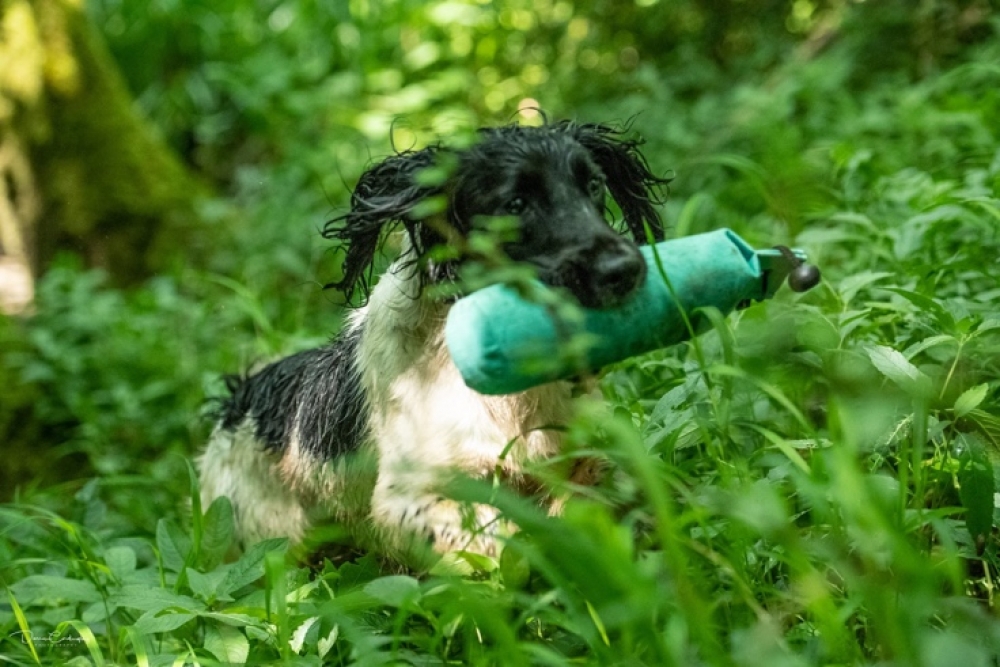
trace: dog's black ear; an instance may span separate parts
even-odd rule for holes
[[[659,241],[664,239],[663,225],[653,204],[662,204],[664,200],[662,190],[672,179],[659,177],[652,173],[639,148],[642,142],[636,139],[629,139],[624,136],[628,129],[621,131],[603,124],[581,124],[564,120],[556,126],[560,129],[569,133],[586,149],[605,175],[609,192],[622,211],[625,222],[636,241],[641,244],[647,242],[646,227],[651,231],[654,240]]]
[[[400,224],[404,225],[410,237],[411,251],[420,256],[425,252],[428,241],[427,234],[420,227],[417,206],[428,198],[443,193],[443,184],[437,184],[433,178],[420,177],[420,173],[435,165],[439,147],[433,146],[417,151],[405,151],[392,156],[372,167],[361,176],[351,198],[351,209],[348,213],[328,221],[321,232],[325,239],[341,241],[346,250],[342,268],[343,276],[341,280],[324,286],[342,291],[350,304],[359,288],[365,300],[369,296],[373,264],[383,233]]]

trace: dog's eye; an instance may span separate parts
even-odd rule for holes
[[[513,215],[520,215],[525,210],[526,206],[525,200],[520,197],[515,197],[507,203],[506,208],[507,212]]]
[[[588,182],[587,190],[590,197],[596,200],[603,198],[605,190],[605,180],[602,178],[596,176],[591,178]]]

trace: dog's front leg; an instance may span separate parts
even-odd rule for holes
[[[400,475],[381,469],[372,500],[372,518],[390,548],[408,553],[416,552],[427,546],[441,554],[462,550],[490,556],[498,555],[498,535],[502,528],[498,510],[488,505],[480,504],[464,504],[440,495],[433,490],[433,484],[415,484],[416,479],[434,477],[427,472],[415,476],[412,470]]]

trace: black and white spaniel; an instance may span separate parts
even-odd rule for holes
[[[552,426],[565,423],[571,412],[571,384],[561,381],[507,396],[484,396],[466,387],[444,348],[443,327],[451,302],[428,293],[427,286],[455,280],[466,256],[464,242],[482,221],[500,216],[517,220],[516,234],[500,247],[511,260],[530,265],[544,283],[561,287],[586,307],[607,307],[619,303],[639,286],[647,271],[636,244],[664,237],[655,206],[663,180],[652,174],[635,141],[606,125],[559,122],[538,127],[510,126],[480,130],[473,146],[459,150],[439,145],[390,156],[363,174],[352,196],[350,212],[327,223],[323,236],[340,241],[346,249],[342,280],[334,285],[350,298],[361,293],[367,304],[353,311],[342,333],[330,344],[282,359],[250,376],[232,380],[215,430],[200,463],[203,502],[228,495],[234,509],[238,537],[243,546],[266,537],[286,536],[298,542],[313,522],[325,519],[341,522],[364,543],[374,544],[391,554],[407,554],[414,544],[429,544],[437,552],[466,550],[495,555],[500,524],[495,508],[485,505],[464,507],[442,494],[442,485],[455,473],[481,478],[500,470],[505,481],[519,489],[535,488],[524,467],[562,453],[561,432]],[[370,290],[373,262],[387,230],[404,229],[403,251]],[[608,196],[620,209],[624,225],[620,232],[609,222]]]

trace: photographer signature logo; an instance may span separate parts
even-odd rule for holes
[[[84,642],[84,638],[77,636],[63,636],[55,632],[50,633],[47,635],[36,635],[29,632],[18,631],[10,634],[13,636],[19,636],[22,643],[26,644],[30,643],[37,644],[50,644],[54,645],[61,644],[79,644]]]

